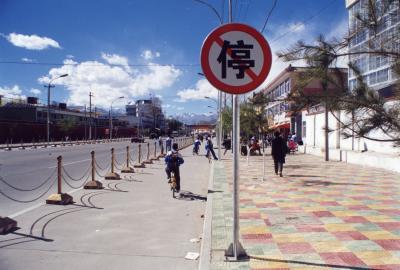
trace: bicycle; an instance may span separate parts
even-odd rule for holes
[[[177,192],[176,187],[177,186],[176,179],[174,172],[172,170],[171,175],[171,182],[170,184],[172,193],[172,197],[175,198],[175,192]]]

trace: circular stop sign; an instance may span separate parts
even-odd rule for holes
[[[268,43],[265,39],[262,34],[252,27],[244,24],[236,23],[232,23],[223,25],[212,31],[204,41],[201,51],[201,65],[204,74],[211,84],[219,90],[233,94],[241,94],[249,92],[255,89],[264,82],[270,70],[272,61],[272,54]]]

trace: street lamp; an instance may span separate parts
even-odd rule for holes
[[[110,126],[109,137],[111,141],[112,138],[112,131],[113,127],[112,120],[112,106],[114,102],[120,99],[123,99],[124,97],[125,96],[121,96],[117,98],[112,101],[111,103],[109,116],[110,120]]]
[[[48,99],[47,100],[47,120],[46,131],[47,143],[49,143],[50,139],[50,89],[55,87],[55,85],[50,84],[55,80],[63,77],[67,77],[68,75],[69,74],[64,74],[49,80],[51,81],[47,84],[49,85],[44,85],[45,88],[46,86],[48,90],[47,95]]]
[[[221,155],[222,129],[222,109],[221,111],[222,105],[221,107],[222,99],[221,91],[218,91],[218,100],[215,99],[208,96],[204,96],[205,99],[207,99],[211,100],[215,102],[217,106],[218,118],[218,126],[217,131],[218,129],[217,137],[218,151],[218,155],[221,159]],[[210,107],[209,105],[208,107]]]

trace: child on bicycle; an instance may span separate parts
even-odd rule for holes
[[[196,138],[195,142],[194,140],[193,154],[197,154],[198,155],[200,144],[201,146],[201,140],[200,142],[199,138]]]
[[[181,154],[178,151],[178,145],[177,143],[173,143],[172,148],[172,150],[168,152],[165,158],[166,168],[165,170],[167,174],[168,179],[168,183],[171,183],[171,172],[173,172],[175,176],[176,182],[176,191],[180,193],[180,177],[179,166],[184,163],[184,159],[183,159]]]

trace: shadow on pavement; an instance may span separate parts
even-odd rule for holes
[[[194,200],[207,201],[207,197],[197,194],[195,194],[189,191],[183,191],[183,189],[180,193],[180,195],[176,197],[176,199],[181,200],[193,201]]]
[[[306,265],[323,267],[330,268],[344,269],[357,270],[380,270],[378,269],[354,266],[337,265],[333,264],[326,264],[318,263],[306,262],[302,261],[288,260],[272,259],[254,256],[250,256],[251,259],[266,261],[273,262],[285,263],[298,264]]]
[[[302,184],[304,186],[325,186],[342,185],[352,185],[361,186],[365,184],[361,184],[343,183],[333,182],[329,181],[315,180],[316,181],[312,180],[304,181],[303,179]]]

